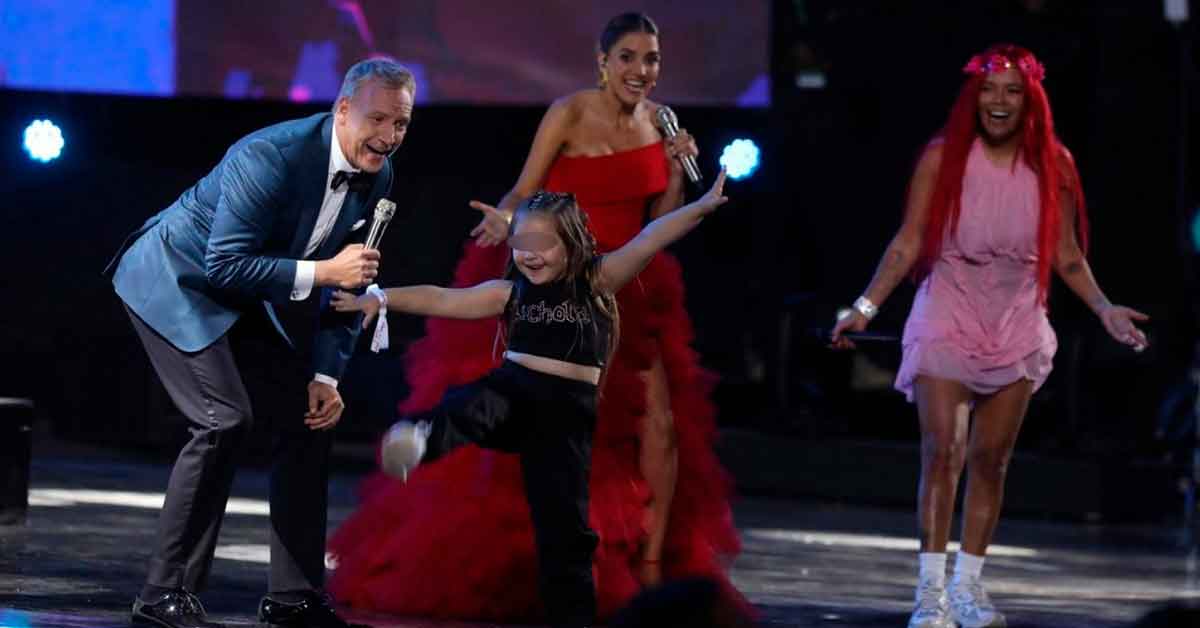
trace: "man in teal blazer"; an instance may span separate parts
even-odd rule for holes
[[[192,437],[179,454],[169,481],[146,583],[134,604],[132,621],[169,628],[212,628],[195,594],[202,589],[212,560],[240,445],[252,419],[250,400],[236,363],[239,332],[274,337],[281,363],[295,359],[271,302],[307,301],[314,288],[320,289],[322,307],[332,288],[355,289],[368,285],[377,273],[380,254],[361,245],[375,203],[389,192],[392,178],[389,156],[403,141],[412,112],[416,84],[410,71],[386,58],[359,62],[348,71],[333,112],[285,122],[256,131],[236,142],[212,171],[129,237],[107,270],[156,371],[174,402],[191,424]],[[359,319],[322,311],[311,347],[306,406],[297,398],[294,415],[283,412],[272,424],[275,437],[271,483],[271,562],[267,595],[258,608],[261,621],[279,626],[345,627],[319,592],[323,581],[330,429],[338,422],[344,405],[336,387],[358,339]]]

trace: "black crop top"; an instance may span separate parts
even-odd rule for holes
[[[509,350],[587,366],[602,367],[607,356],[612,326],[611,320],[594,304],[588,304],[593,295],[585,277],[580,277],[576,284],[576,299],[572,299],[571,283],[562,280],[540,285],[531,283],[524,275],[518,274],[513,283],[509,305],[512,319],[507,346]]]

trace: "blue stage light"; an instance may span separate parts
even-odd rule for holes
[[[718,162],[726,168],[728,176],[735,180],[743,179],[751,175],[758,167],[760,163],[760,150],[753,140],[747,139],[736,139],[725,147]]]
[[[1197,207],[1192,217],[1191,230],[1192,241],[1194,252],[1200,253],[1200,207]]]
[[[24,147],[32,159],[43,163],[47,163],[60,156],[65,143],[61,129],[48,119],[34,120],[24,131]]]

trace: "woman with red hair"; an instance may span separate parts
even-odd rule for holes
[[[854,346],[844,333],[862,331],[897,284],[908,275],[918,282],[917,294],[903,333],[903,357],[895,386],[917,405],[921,435],[922,468],[918,499],[920,569],[915,608],[908,626],[924,628],[1006,626],[980,582],[980,572],[1001,509],[1005,472],[1031,395],[1047,378],[1058,343],[1047,318],[1046,301],[1052,270],[1094,311],[1112,337],[1140,352],[1148,341],[1133,322],[1149,320],[1145,314],[1109,302],[1094,279],[1086,258],[1086,223],[1084,199],[1074,161],[1054,132],[1051,110],[1042,82],[1045,70],[1030,51],[1013,45],[997,45],[972,58],[964,70],[968,77],[941,132],[925,147],[909,186],[905,218],[864,293],[841,315],[833,330],[833,346],[843,349]],[[961,540],[952,579],[946,584],[946,552],[959,475],[965,463],[969,468]]]

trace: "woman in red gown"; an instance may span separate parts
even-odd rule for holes
[[[644,587],[665,578],[709,576],[727,584],[725,568],[739,547],[728,503],[730,483],[713,454],[714,410],[708,398],[714,378],[700,368],[691,346],[692,328],[686,313],[679,265],[670,255],[660,254],[620,294],[620,343],[606,375],[593,447],[590,520],[600,539],[594,562],[600,616],[608,616]],[[414,473],[405,484],[377,473],[364,484],[362,505],[336,532],[329,545],[337,563],[329,588],[340,601],[355,607],[406,615],[516,621],[540,617],[533,538],[516,456],[467,447]],[[614,250],[638,233],[645,221],[678,207],[683,199],[683,172],[676,155],[696,155],[696,145],[684,131],[672,140],[661,141],[653,120],[657,105],[646,99],[659,74],[657,27],[643,14],[623,14],[610,21],[599,42],[600,88],[581,91],[556,101],[545,114],[518,182],[496,207],[472,203],[485,214],[455,274],[454,285],[471,285],[501,276],[510,249],[502,244],[512,209],[539,188],[575,194],[602,251]],[[406,366],[413,394],[400,407],[405,414],[430,409],[448,388],[476,379],[499,364],[500,349],[481,352],[497,338],[497,322],[428,319],[428,335],[410,348]]]

